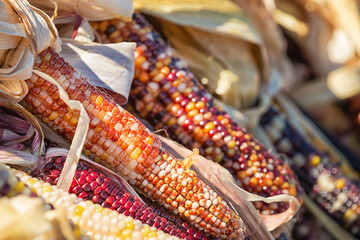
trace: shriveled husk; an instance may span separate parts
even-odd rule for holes
[[[317,0],[308,0],[310,1],[300,0],[292,1],[276,0],[276,5],[277,9],[274,13],[274,17],[291,39],[295,41],[300,48],[306,59],[310,64],[310,70],[318,77],[323,76],[340,67],[348,64],[359,57],[360,43],[360,20],[358,12],[359,5],[355,0],[343,1],[325,0],[321,1]]]
[[[0,2],[0,88],[0,97],[7,99],[8,101],[17,102],[21,101],[27,93],[28,89],[24,81],[31,77],[35,55],[50,46],[56,50],[60,50],[60,42],[58,38],[56,29],[48,16],[40,10],[32,6],[26,0],[8,0]]]
[[[97,21],[115,18],[120,18],[125,20],[129,20],[132,16],[133,10],[133,2],[130,0],[82,0],[78,1],[66,0],[53,0],[49,1],[37,0],[30,0],[29,2],[33,5],[40,8],[50,15],[52,15],[56,7],[58,10],[55,14],[61,15],[63,13],[75,13],[89,20]]]

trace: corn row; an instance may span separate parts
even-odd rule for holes
[[[288,166],[279,159],[269,153],[252,135],[232,121],[229,115],[214,104],[214,99],[184,66],[180,60],[172,57],[170,49],[147,21],[139,14],[135,14],[132,21],[127,23],[117,19],[92,23],[93,28],[98,32],[102,42],[114,42],[129,41],[138,43],[135,54],[135,75],[131,90],[129,102],[140,115],[145,118],[157,129],[165,129],[171,138],[181,143],[188,148],[199,148],[200,154],[209,159],[218,162],[232,173],[238,184],[246,190],[264,196],[269,196],[281,194],[290,194],[297,197],[298,186]],[[287,207],[283,204],[270,206],[264,204],[260,210],[264,213],[282,212]]]
[[[348,179],[345,174],[341,171],[339,166],[331,162],[326,154],[321,152],[304,139],[300,133],[289,123],[283,115],[279,113],[277,109],[272,108],[262,117],[261,124],[274,144],[278,151],[285,153],[290,160],[302,183],[302,185],[311,198],[326,212],[351,233],[358,238],[360,237],[360,200],[359,181],[354,182]]]
[[[227,205],[220,196],[199,179],[194,172],[189,170],[163,148],[159,139],[138,120],[126,111],[116,105],[112,99],[91,84],[53,50],[47,49],[40,53],[35,62],[35,68],[53,77],[68,94],[70,98],[81,102],[86,110],[90,119],[89,129],[87,134],[83,152],[95,161],[105,166],[124,177],[129,183],[158,203],[190,223],[194,227],[211,235],[221,238],[228,238],[243,237],[245,228],[241,220]],[[23,103],[36,116],[71,143],[79,117],[79,112],[70,110],[60,98],[56,87],[35,74],[26,82],[29,88],[29,92]]]
[[[13,170],[15,174],[20,180],[20,181],[28,186],[40,196],[44,198],[46,202],[51,204],[56,208],[63,208],[66,212],[67,217],[83,231],[89,236],[94,239],[146,239],[150,238],[157,239],[178,239],[163,232],[156,229],[124,215],[102,207],[89,201],[79,201],[76,195],[65,192],[55,186],[32,177],[21,171]]]
[[[150,200],[148,199],[147,203],[151,202],[150,207],[146,205],[136,197],[132,195],[129,191],[111,179],[87,164],[81,161],[78,165],[74,178],[70,187],[69,192],[85,200],[91,200],[105,208],[109,208],[125,215],[141,221],[142,223],[147,224],[167,233],[185,240],[200,239],[210,239],[210,237],[205,236],[205,234],[190,227],[189,225],[173,215],[168,213],[165,209],[158,206]],[[43,180],[51,184],[57,184],[61,172],[65,161],[66,157],[54,157],[47,162],[40,175]]]

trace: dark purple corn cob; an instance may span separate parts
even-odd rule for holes
[[[262,117],[261,124],[269,136],[278,151],[286,154],[290,161],[294,170],[297,174],[305,190],[316,203],[335,220],[357,238],[360,238],[360,201],[359,180],[350,180],[340,167],[340,162],[336,163],[331,162],[329,157],[326,153],[322,152],[315,147],[302,136],[277,109],[273,107]]]

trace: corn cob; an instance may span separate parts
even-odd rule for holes
[[[115,104],[113,100],[91,84],[53,50],[47,49],[40,53],[35,62],[35,68],[53,77],[63,88],[68,94],[70,98],[81,102],[86,110],[90,119],[90,124],[83,151],[86,155],[124,177],[129,183],[158,203],[190,223],[196,228],[219,238],[228,238],[243,237],[245,228],[240,218],[229,209],[225,201],[215,192],[196,176],[194,172],[189,170],[163,148],[160,140],[133,116]],[[36,116],[67,140],[72,141],[80,112],[69,110],[60,97],[56,87],[35,74],[31,78],[27,81],[29,92],[23,103]]]
[[[166,129],[171,138],[181,143],[188,148],[199,148],[200,154],[208,159],[219,162],[232,173],[238,184],[246,190],[262,196],[269,196],[281,194],[289,194],[296,196],[299,189],[289,167],[276,157],[271,155],[254,137],[234,122],[226,112],[216,106],[212,97],[187,69],[183,68],[183,63],[178,59],[172,57],[170,49],[147,21],[139,14],[135,14],[132,21],[127,23],[116,19],[100,22],[93,22],[92,26],[98,32],[102,42],[111,42],[130,41],[138,43],[135,54],[135,75],[130,94],[130,103],[139,114],[146,119],[157,129]],[[264,204],[260,210],[264,214],[276,212],[281,212],[287,208],[285,204],[274,204],[270,206]]]
[[[277,109],[273,107],[263,116],[261,123],[278,151],[284,152],[291,161],[293,168],[298,175],[305,190],[316,203],[329,215],[352,234],[356,237],[360,238],[360,200],[359,181],[352,181],[343,173],[338,165],[331,162],[328,155],[320,151],[302,137],[302,135],[297,131]]]
[[[46,202],[52,204],[56,208],[63,208],[66,212],[67,217],[83,231],[89,236],[94,239],[146,239],[150,238],[159,239],[178,239],[165,233],[138,221],[126,216],[102,207],[98,204],[94,204],[90,201],[83,201],[79,202],[76,196],[63,191],[55,186],[32,177],[21,171],[13,170],[13,171],[20,181],[28,186],[40,196],[44,198]]]
[[[10,198],[20,194],[23,194],[30,197],[35,197],[37,196],[35,192],[31,191],[31,189],[23,183],[18,180],[14,175],[10,173],[8,168],[4,165],[0,163],[0,198],[5,196]]]
[[[212,239],[201,232],[192,228],[186,223],[180,220],[171,214],[168,214],[166,210],[160,207],[157,207],[149,198],[146,205],[124,188],[94,168],[81,161],[78,165],[74,178],[70,187],[69,192],[85,200],[91,200],[105,208],[109,208],[125,215],[139,220],[143,223],[155,227],[160,230],[185,240],[200,239]],[[56,184],[58,180],[64,164],[66,157],[55,157],[48,161],[39,175],[45,181],[51,184]],[[148,203],[151,207],[147,207]]]

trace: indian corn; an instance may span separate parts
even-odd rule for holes
[[[171,138],[181,143],[188,148],[198,148],[202,156],[218,162],[232,173],[238,184],[246,190],[262,196],[269,196],[281,194],[290,194],[294,196],[298,195],[298,186],[289,167],[278,158],[272,155],[250,134],[235,123],[227,113],[214,104],[214,99],[184,66],[182,61],[172,56],[170,49],[147,21],[139,14],[134,14],[133,21],[127,22],[116,19],[92,23],[93,28],[98,32],[102,42],[114,42],[129,41],[138,43],[135,54],[135,75],[130,96],[130,103],[139,114],[146,119],[157,129],[165,129]],[[270,206],[263,204],[259,210],[266,214],[277,212],[281,212],[286,209],[286,204],[274,204]]]
[[[83,231],[89,236],[94,239],[146,239],[150,238],[159,239],[178,239],[161,231],[157,231],[157,229],[149,226],[122,214],[112,211],[90,201],[83,201],[79,202],[77,196],[63,191],[55,186],[32,177],[21,171],[14,170],[15,174],[19,178],[21,183],[25,184],[35,191],[40,196],[44,198],[47,203],[51,203],[56,208],[63,208],[66,212],[67,217]]]
[[[326,212],[331,216],[341,225],[358,238],[360,237],[360,205],[359,201],[360,197],[359,184],[352,181],[342,172],[339,166],[331,162],[326,154],[319,150],[306,140],[276,108],[272,107],[269,111],[265,113],[261,121],[261,124],[278,150],[286,154],[290,160],[302,183],[302,185],[311,198]]]
[[[185,240],[200,239],[210,239],[210,237],[205,236],[205,234],[192,228],[186,223],[178,218],[169,213],[163,208],[148,200],[146,205],[125,188],[107,176],[100,172],[94,167],[90,166],[84,162],[80,161],[70,188],[68,193],[72,193],[85,200],[91,200],[105,208],[109,208],[125,215],[139,220],[143,223],[155,227],[160,230]],[[62,156],[63,157],[55,157],[51,159],[46,164],[39,175],[45,181],[51,184],[56,184],[58,180],[64,164],[66,157]]]
[[[126,111],[116,105],[114,101],[100,90],[92,85],[76,70],[53,50],[47,49],[40,53],[35,62],[35,68],[49,75],[57,81],[72,99],[80,101],[86,110],[90,119],[89,129],[86,138],[86,142],[83,150],[86,155],[124,177],[129,183],[154,200],[190,223],[196,228],[219,238],[227,238],[244,237],[244,227],[241,219],[231,211],[224,200],[201,180],[197,178],[195,173],[184,166],[163,148],[159,139],[138,120]],[[24,103],[32,113],[66,139],[72,141],[79,116],[79,112],[70,110],[60,98],[56,87],[35,74],[27,82],[29,90]]]
[[[7,168],[4,164],[0,164],[0,197],[4,197],[5,196],[10,198],[20,194],[24,194],[24,195],[32,197],[36,197],[37,196],[35,192],[34,192],[27,186],[23,183],[18,180],[18,178],[9,172],[9,168]]]

